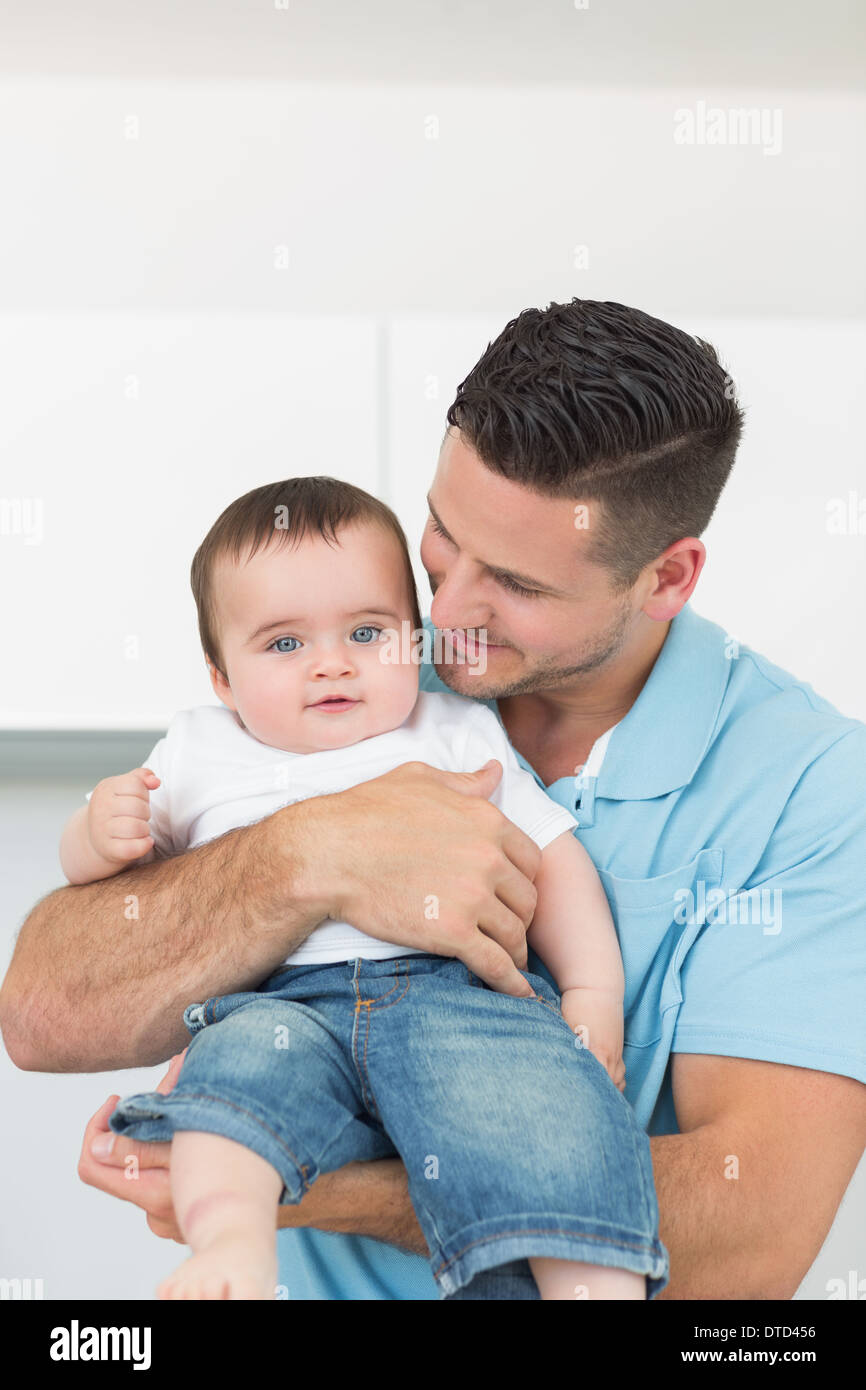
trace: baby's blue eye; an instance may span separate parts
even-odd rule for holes
[[[287,654],[293,652],[301,645],[297,639],[293,637],[283,637],[276,640],[270,644],[270,649]],[[295,645],[291,647],[282,646],[283,643],[294,643]]]
[[[363,644],[368,644],[376,639],[376,638],[382,630],[373,626],[362,626],[355,629],[351,635]],[[362,634],[359,638],[358,634]]]

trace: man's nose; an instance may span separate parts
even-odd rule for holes
[[[477,593],[477,586],[469,577],[452,570],[437,586],[431,602],[430,619],[437,628],[478,629],[486,626],[490,616],[490,605]]]

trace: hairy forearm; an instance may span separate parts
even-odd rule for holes
[[[158,1064],[190,1041],[181,1017],[186,1006],[209,996],[254,987],[284,959],[328,913],[313,890],[307,851],[316,810],[313,801],[293,804],[254,826],[241,828],[181,856],[141,866],[96,883],[61,888],[41,901],[23,924],[0,996],[0,1026],[11,1058],[24,1069],[48,1071],[93,1071]]]
[[[670,1300],[747,1300],[790,1299],[797,1288],[784,1264],[788,1243],[783,1233],[774,1233],[768,1213],[772,1208],[772,1174],[757,1175],[757,1164],[748,1163],[749,1178],[735,1176],[739,1171],[735,1161],[745,1162],[744,1146],[726,1126],[707,1125],[685,1133],[652,1137],[650,1142],[660,1217],[660,1237],[670,1255],[670,1281],[658,1298]]]
[[[321,1175],[299,1205],[278,1207],[277,1227],[313,1227],[327,1232],[367,1236],[395,1246],[410,1253],[429,1256],[429,1250],[409,1196],[407,1171],[400,1159],[386,1159],[363,1163],[352,1163],[334,1172]]]

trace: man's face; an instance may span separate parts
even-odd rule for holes
[[[610,588],[608,572],[586,559],[595,511],[594,503],[577,512],[575,500],[540,495],[490,471],[452,427],[444,441],[428,501],[431,513],[423,534],[420,552],[434,595],[429,614],[436,627],[446,630],[445,661],[436,667],[439,677],[456,692],[484,699],[579,686],[582,675],[603,665],[621,650],[641,609],[640,587],[617,595]],[[464,636],[466,629],[481,629],[482,653]]]

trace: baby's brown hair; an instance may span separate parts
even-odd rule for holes
[[[190,581],[197,609],[200,638],[205,655],[227,680],[218,632],[213,591],[213,572],[216,559],[228,553],[237,561],[249,550],[248,559],[262,546],[277,537],[281,544],[296,543],[309,535],[318,535],[335,546],[339,528],[360,521],[374,522],[397,539],[402,553],[415,630],[423,627],[406,536],[396,515],[386,504],[357,486],[328,476],[293,477],[254,489],[232,502],[217,519],[198,548],[191,564]]]

